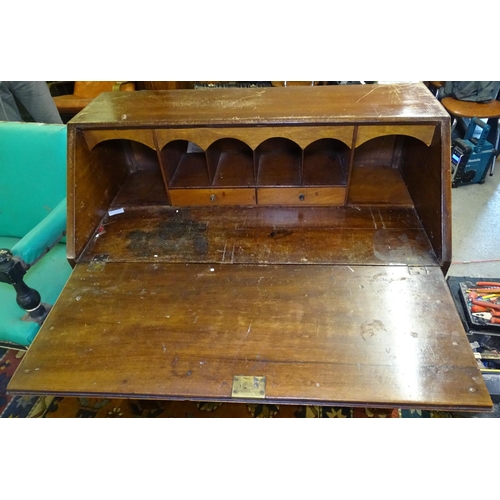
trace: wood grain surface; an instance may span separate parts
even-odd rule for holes
[[[271,265],[173,264],[157,263],[107,263],[100,271],[90,271],[86,264],[78,265],[68,284],[10,383],[9,390],[20,393],[175,399],[229,400],[234,375],[266,376],[266,403],[297,403],[455,409],[475,409],[491,407],[491,401],[439,268],[428,268],[421,274],[411,274],[407,267]]]
[[[284,126],[300,124],[370,123],[395,122],[434,122],[438,119],[450,120],[449,115],[423,84],[362,85],[265,88],[251,89],[245,88],[223,89],[147,91],[131,93],[127,92],[103,93],[73,119],[69,124],[97,128],[111,126],[115,127],[190,126],[238,126],[251,124]]]
[[[424,231],[413,209],[395,209],[363,207],[248,207],[178,207],[148,207],[126,210],[122,213],[108,218],[104,225],[105,232],[91,241],[83,260],[90,261],[96,254],[107,254],[112,261],[212,262],[217,263],[289,264],[406,265],[424,266],[437,265],[437,260]]]

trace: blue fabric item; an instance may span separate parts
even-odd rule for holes
[[[30,231],[16,244],[11,248],[12,254],[19,257],[25,262],[31,265],[35,261],[46,252],[48,248],[52,247],[55,243],[60,241],[66,230],[66,197],[57,206],[53,211],[34,228]]]
[[[71,267],[66,258],[66,245],[59,243],[33,267],[29,269],[24,277],[25,283],[39,292],[42,298],[42,302],[52,305],[54,304],[71,273]],[[29,322],[20,320],[27,313],[17,305],[15,290],[10,284],[0,283],[0,305],[2,303],[0,325],[0,340],[26,346],[31,343],[39,329],[39,325],[34,322]]]
[[[7,236],[22,237],[48,215],[66,195],[67,130],[65,125],[11,122],[0,122],[0,170],[2,177],[0,184],[0,235]]]

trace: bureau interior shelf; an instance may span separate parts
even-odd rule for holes
[[[166,144],[161,152],[169,189],[201,188],[216,187],[220,188],[245,187],[346,186],[349,152],[349,148],[336,139],[318,139],[303,149],[292,140],[281,137],[271,137],[258,145],[254,150],[243,141],[230,138],[219,139],[210,145],[205,151],[186,140],[175,140]]]
[[[330,139],[322,139],[313,143],[307,147],[304,153],[303,180],[303,184],[309,186],[322,185],[345,186],[347,182],[347,172],[349,164],[350,149],[338,141]]]
[[[172,188],[188,188],[205,187],[210,185],[208,174],[206,167],[205,156],[203,153],[191,153],[187,155],[183,155],[179,162],[174,174],[168,185]]]
[[[413,206],[413,202],[405,183],[399,170],[390,166],[382,166],[356,166],[352,169],[349,189],[347,203],[351,205],[390,206]]]
[[[190,141],[189,128],[181,134],[169,131],[170,137],[185,136],[186,139],[165,140],[163,146],[141,131],[136,142],[130,129],[124,131],[121,139],[118,131],[92,132],[86,137],[92,148],[93,163],[100,168],[113,168],[126,176],[139,170],[163,172],[161,182],[149,181],[146,173],[141,181],[145,185],[152,183],[158,199],[165,199],[175,205],[241,204],[246,206],[258,204],[277,205],[332,205],[413,206],[414,202],[408,190],[401,165],[407,156],[407,151],[420,150],[422,161],[426,162],[430,152],[429,146],[420,139],[393,133],[398,130],[392,127],[388,135],[377,136],[374,130],[359,132],[360,144],[353,150],[347,145],[348,135],[341,140],[326,136],[314,140],[317,130],[308,128],[306,139],[301,140],[301,128],[286,131],[269,129],[268,134],[279,133],[288,137],[267,137],[265,129],[258,129],[258,138],[252,141],[252,134],[248,131],[248,141],[241,140],[246,134],[239,132],[240,138],[220,137],[203,142],[204,132],[210,137],[213,130],[196,132],[205,149]],[[333,127],[327,134],[334,136],[339,132]],[[424,138],[429,144],[431,129],[426,128],[428,137]],[[231,135],[231,130],[224,130],[218,133]],[[160,136],[166,131],[155,131]],[[143,197],[147,199],[147,187]],[[161,189],[166,193],[160,196]],[[407,143],[413,147],[406,148]]]
[[[299,146],[288,140],[280,138],[271,138],[260,145],[255,152],[258,171],[257,186],[299,186],[303,183],[301,181],[302,165],[302,152]]]
[[[140,170],[130,173],[124,181],[123,184],[115,197],[110,204],[110,210],[123,208],[128,210],[140,207],[163,206],[169,205],[169,202],[160,169],[154,170]]]
[[[255,185],[253,153],[250,147],[242,142],[234,139],[221,139],[209,147],[207,151],[207,164],[210,176],[212,186],[217,187],[249,187]]]
[[[222,187],[255,186],[253,155],[251,149],[240,141],[232,139],[222,139],[211,145],[206,151],[201,150],[197,145],[185,140],[171,141],[161,152],[167,175],[167,181],[169,189],[206,188],[211,186]]]
[[[120,262],[128,260],[143,262],[246,264],[250,265],[279,264],[313,265],[326,264],[344,265],[407,266],[437,266],[437,258],[414,208],[330,207],[271,207],[267,206],[245,207],[173,207],[166,205],[151,205],[124,211],[104,221],[106,232],[93,239],[82,260],[90,261],[97,255],[106,254],[109,262]]]

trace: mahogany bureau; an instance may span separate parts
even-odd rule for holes
[[[422,84],[151,91],[102,94],[68,124],[68,258],[75,270],[8,387],[11,393],[193,400],[469,410],[489,409],[492,404],[444,278],[451,256],[450,117]]]

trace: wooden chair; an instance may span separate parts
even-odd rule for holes
[[[53,82],[52,85],[54,92],[52,93],[54,101],[63,119],[69,115],[73,116],[78,113],[90,103],[95,98],[100,94],[104,92],[119,91],[134,91],[136,87],[134,82],[92,81],[75,81],[74,86],[73,94],[58,95],[54,95],[59,86]],[[61,85],[68,82],[59,82]]]
[[[500,127],[500,101],[495,99],[485,103],[481,103],[459,100],[452,97],[445,97],[440,99],[440,102],[451,116],[453,120],[452,127],[452,132],[459,122],[466,131],[467,127],[463,119],[471,119],[475,117],[488,120],[488,124],[493,128],[492,133],[488,139],[492,142],[497,150],[499,145]],[[446,82],[440,82],[428,82],[432,87],[436,89],[436,98],[440,98],[440,91]]]

